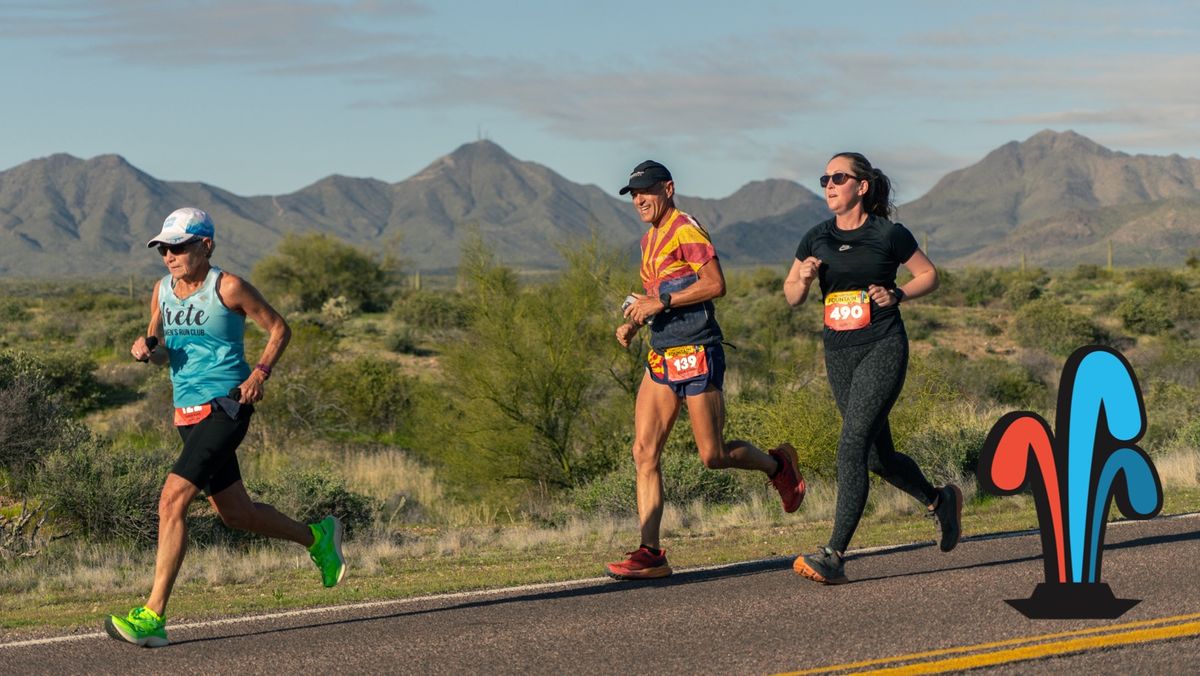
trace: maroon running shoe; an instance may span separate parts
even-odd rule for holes
[[[802,504],[806,491],[806,483],[798,468],[798,463],[795,449],[789,444],[785,442],[776,448],[769,451],[770,455],[778,460],[781,466],[779,472],[770,481],[780,494],[785,512],[791,513],[796,511]]]
[[[640,546],[636,551],[626,553],[628,558],[622,561],[607,564],[606,568],[610,577],[621,579],[651,579],[669,576],[672,572],[665,555],[665,550],[660,550],[659,554],[654,554],[644,546]]]

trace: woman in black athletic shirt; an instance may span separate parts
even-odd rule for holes
[[[937,271],[905,226],[891,222],[891,188],[889,179],[859,153],[839,153],[830,160],[820,182],[834,217],[813,227],[802,239],[783,289],[792,307],[805,303],[813,280],[819,281],[825,316],[824,341],[827,375],[843,420],[837,453],[837,495],[834,528],[828,545],[817,552],[796,558],[794,571],[813,580],[829,584],[845,583],[843,556],[862,515],[869,485],[868,469],[922,502],[941,524],[941,550],[951,551],[959,540],[962,493],[956,485],[933,488],[910,457],[895,451],[887,417],[903,386],[908,360],[908,342],[898,306],[901,301],[931,293],[938,285]],[[903,264],[914,278],[902,287],[896,286],[896,271]]]

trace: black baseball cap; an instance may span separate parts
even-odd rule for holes
[[[672,176],[668,169],[660,163],[652,160],[647,160],[637,165],[629,177],[628,184],[619,191],[619,195],[624,195],[632,190],[648,188],[660,182],[673,180]]]

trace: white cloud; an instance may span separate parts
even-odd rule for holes
[[[320,2],[309,0],[273,0],[250,3],[227,0],[192,2],[184,0],[109,0],[105,2],[63,2],[45,6],[12,6],[0,8],[0,35],[18,38],[71,38],[73,50],[143,65],[207,65],[215,63],[246,63],[252,67],[307,62],[322,54],[354,55],[403,44],[408,37],[363,26],[370,18],[375,26],[387,19],[422,17],[428,11],[424,5],[412,0],[393,2]]]

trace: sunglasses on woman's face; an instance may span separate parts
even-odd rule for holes
[[[832,180],[832,184],[840,186],[844,184],[849,179],[862,180],[858,177],[844,172],[836,172],[831,175],[822,175],[819,180],[820,186],[825,189]]]
[[[166,256],[169,251],[173,255],[178,256],[186,252],[188,248],[195,244],[197,240],[193,240],[193,241],[185,243],[173,245],[160,244],[157,246],[157,250],[161,256]]]

